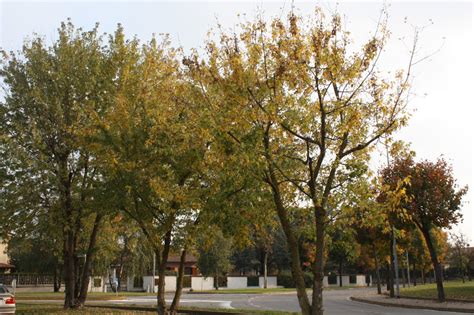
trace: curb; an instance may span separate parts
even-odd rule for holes
[[[381,302],[368,299],[366,299],[358,297],[351,297],[349,298],[353,301],[370,304],[383,306],[396,307],[412,309],[422,309],[440,311],[456,312],[465,313],[474,313],[474,310],[470,309],[451,307],[445,307],[427,306],[413,305],[405,304],[401,304],[386,302]]]

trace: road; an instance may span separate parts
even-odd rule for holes
[[[183,294],[181,302],[181,305],[186,306],[222,308],[254,309],[267,310],[290,311],[300,311],[295,293],[276,293],[274,294]],[[324,308],[326,314],[335,315],[393,315],[397,314],[412,315],[449,315],[462,314],[464,313],[447,312],[380,306],[352,301],[348,298],[352,295],[360,293],[368,289],[349,289],[347,290],[329,290],[324,292]],[[111,302],[115,304],[156,305],[156,297],[148,296],[129,296],[125,300]],[[93,304],[112,303],[109,301],[94,301]],[[167,304],[171,302],[172,295],[166,295]]]

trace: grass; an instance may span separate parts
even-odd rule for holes
[[[296,292],[296,289],[292,288],[269,288],[265,289],[261,288],[239,289],[228,289],[222,288],[218,290],[212,290],[194,291],[191,293],[196,294],[262,294],[269,293],[290,292],[288,293]]]
[[[16,292],[15,297],[18,301],[25,300],[64,300],[64,292]],[[90,292],[87,296],[87,300],[121,300],[125,298],[125,296],[155,296],[155,293],[137,292],[121,292],[117,295],[116,293],[110,292],[105,293],[101,292]]]
[[[260,294],[283,293],[296,293],[296,288],[269,288],[265,289],[261,288],[239,289],[228,289],[222,288],[224,289],[215,290],[193,291],[194,294]],[[353,288],[359,288],[354,286],[341,286],[343,287],[336,286],[324,287],[324,291],[335,290],[341,290]],[[309,290],[311,289],[306,289]]]
[[[120,309],[107,308],[107,306],[99,307],[88,307],[78,310],[64,310],[61,305],[55,304],[24,304],[18,303],[17,306],[16,314],[26,315],[27,314],[72,314],[76,315],[95,314],[131,314],[129,315],[138,314],[156,314],[155,308],[149,307],[149,311],[141,311],[133,310],[133,305],[128,308]],[[203,314],[206,312],[217,311],[223,313],[243,313],[251,315],[294,315],[300,313],[292,312],[269,311],[259,310],[235,309],[216,309],[189,307],[185,307],[180,310],[191,312],[194,311],[199,311]],[[143,309],[145,307],[141,306],[139,307]]]
[[[88,314],[156,314],[156,312],[150,311],[140,311],[122,310],[110,309],[103,307],[86,307],[82,309],[78,310],[64,310],[62,305],[54,304],[25,304],[17,303],[16,314],[67,314],[83,315]]]
[[[466,281],[463,285],[462,281],[448,281],[443,283],[445,290],[446,298],[451,299],[469,300],[474,302],[474,281]],[[437,291],[436,284],[434,283],[432,284],[418,285],[415,287],[405,288],[401,289],[401,296],[413,297],[418,298],[426,298],[437,299]]]

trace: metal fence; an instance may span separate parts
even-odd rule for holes
[[[50,285],[54,285],[54,275],[35,274],[13,273],[8,274],[0,274],[0,284],[11,285],[14,279],[16,281],[16,286],[31,286]]]

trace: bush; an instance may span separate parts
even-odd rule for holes
[[[286,288],[294,288],[296,287],[291,272],[287,271],[284,271],[277,275],[277,284],[278,286],[282,286]],[[312,286],[313,280],[313,276],[311,273],[305,272],[304,275],[304,280],[306,288],[311,288]]]
[[[251,287],[259,286],[259,276],[248,276],[247,279],[247,286],[249,287],[253,286]]]

